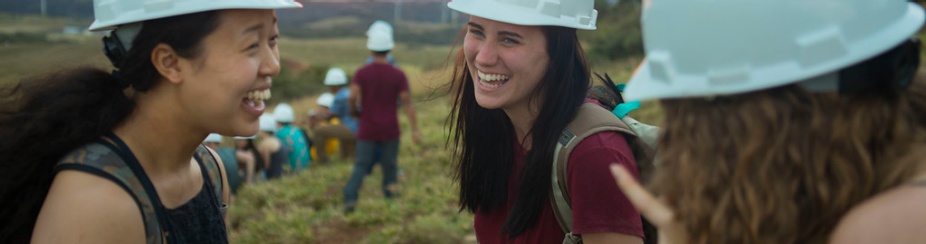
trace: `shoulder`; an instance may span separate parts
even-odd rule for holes
[[[625,137],[621,132],[615,131],[601,131],[588,136],[577,145],[570,155],[570,159],[584,155],[597,156],[604,156],[599,154],[603,154],[621,156],[632,155],[631,151]]]
[[[926,203],[926,186],[902,185],[886,191],[875,196],[856,206],[842,218],[831,236],[831,243],[917,243],[926,238],[926,234],[921,230],[926,224],[926,208],[923,208],[923,203]]]
[[[33,235],[33,243],[135,243],[144,242],[146,238],[143,219],[141,211],[134,198],[129,193],[114,182],[92,174],[74,170],[63,170],[56,175],[38,217]]]

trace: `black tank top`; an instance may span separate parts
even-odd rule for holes
[[[174,209],[166,209],[167,214],[173,230],[172,233],[176,239],[177,243],[228,243],[224,222],[221,215],[207,214],[202,213],[212,213],[219,210],[214,203],[215,197],[205,180],[198,194],[190,201]]]

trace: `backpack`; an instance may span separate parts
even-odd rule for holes
[[[650,178],[654,169],[656,139],[660,128],[642,123],[625,114],[640,104],[625,103],[619,94],[623,87],[614,85],[607,75],[603,79],[599,74],[598,78],[605,82],[610,87],[596,86],[589,90],[587,97],[598,101],[601,106],[587,102],[580,106],[575,119],[566,126],[561,135],[555,148],[551,185],[551,205],[557,220],[566,235],[563,244],[582,243],[581,237],[572,234],[572,215],[571,202],[567,184],[567,169],[568,159],[573,149],[585,138],[596,133],[604,131],[617,131],[624,135],[633,153],[642,183]],[[646,219],[642,219],[645,237],[645,243],[657,243],[655,227],[650,224]],[[623,104],[629,104],[629,106],[619,106]]]

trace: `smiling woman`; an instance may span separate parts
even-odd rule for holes
[[[548,8],[543,1],[526,1],[516,5],[507,1],[487,0],[456,0],[447,4],[450,8],[471,15],[467,25],[462,47],[456,57],[454,74],[450,84],[456,92],[453,110],[450,116],[456,151],[457,171],[461,209],[475,213],[474,228],[479,243],[562,243],[564,239],[575,240],[580,236],[585,243],[642,243],[643,232],[640,215],[622,194],[613,194],[619,189],[609,182],[608,165],[615,162],[636,169],[636,163],[624,135],[614,131],[600,132],[577,144],[568,161],[568,184],[571,194],[569,199],[574,214],[571,229],[561,228],[550,204],[550,188],[554,149],[561,133],[571,121],[587,119],[578,113],[590,84],[590,73],[585,54],[577,39],[577,29],[594,30],[596,14],[591,0],[564,2],[562,7]],[[550,9],[569,9],[569,12],[549,14]]]
[[[258,120],[270,95],[271,77],[279,72],[278,33],[274,9],[300,7],[299,3],[288,0],[249,1],[204,1],[198,0],[166,4],[153,1],[140,4],[133,1],[95,1],[95,18],[91,30],[114,30],[103,39],[105,53],[115,68],[111,73],[90,67],[59,71],[2,88],[2,100],[17,98],[15,107],[0,115],[0,198],[0,243],[75,243],[226,243],[227,237],[223,216],[229,197],[224,170],[212,151],[200,145],[210,132],[228,135],[250,136],[257,132]],[[155,12],[147,8],[161,3]]]

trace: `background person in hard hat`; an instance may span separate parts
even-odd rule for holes
[[[394,36],[394,31],[392,25],[385,21],[381,20],[375,20],[371,25],[366,33],[369,38],[371,32],[386,32],[389,36]],[[397,66],[397,63],[394,57],[391,53],[388,53],[386,57],[387,61],[394,66]],[[369,64],[374,62],[375,58],[373,55],[369,55],[364,64]]]
[[[231,173],[226,173],[227,180],[231,189],[231,193],[235,193],[242,182],[242,177],[237,173],[239,170],[238,161],[235,155],[235,149],[228,147],[221,146],[222,140],[222,136],[216,133],[212,133],[207,136],[203,142],[204,145],[216,152],[216,154],[221,160],[225,168],[226,172],[233,172]]]
[[[398,110],[397,101],[402,103],[412,129],[412,137],[414,144],[419,142],[418,129],[413,106],[411,102],[407,78],[402,71],[389,64],[386,57],[394,46],[392,34],[382,31],[369,32],[367,47],[374,56],[375,61],[360,68],[356,73],[350,87],[349,107],[352,116],[359,116],[359,126],[357,135],[356,158],[351,177],[343,191],[346,212],[351,212],[355,208],[362,182],[374,160],[374,153],[377,149],[382,150],[379,161],[383,169],[383,183],[382,188],[384,196],[388,199],[394,197],[398,192],[397,171],[397,156],[399,145],[400,133],[397,114]]]
[[[356,134],[358,127],[357,121],[350,114],[348,101],[350,94],[350,89],[347,87],[348,79],[345,72],[339,68],[330,68],[323,83],[329,88],[329,94],[334,94],[330,99],[320,96],[318,100],[318,105],[327,107],[329,113],[320,113],[315,117],[319,120],[337,119],[338,123],[333,123],[313,128],[312,138],[318,155],[317,162],[327,163],[328,159],[327,145],[323,145],[331,138],[336,138],[339,142],[341,154],[342,158],[346,159],[352,157],[355,152],[354,147],[356,143]]]
[[[542,1],[529,1],[516,4],[498,0],[454,0],[447,5],[452,9],[470,15],[465,31],[462,48],[456,57],[454,74],[450,85],[456,93],[451,118],[454,142],[461,208],[475,214],[474,226],[478,243],[565,243],[566,234],[554,215],[550,202],[551,173],[555,146],[562,131],[571,121],[584,119],[576,116],[590,84],[590,72],[584,52],[577,38],[577,29],[594,30],[597,16],[592,0],[560,1],[561,5]],[[581,236],[584,243],[643,243],[641,216],[613,183],[607,167],[613,162],[635,168],[636,163],[624,135],[614,131],[597,132],[579,143],[568,159],[568,184],[573,215],[572,234]]]
[[[289,153],[291,150],[286,148],[286,145],[279,140],[276,136],[277,127],[277,123],[273,115],[265,114],[260,117],[260,127],[257,136],[260,139],[257,147],[259,154],[263,159],[266,169],[265,173],[268,180],[280,177],[283,173],[283,166],[289,164]]]
[[[328,108],[332,106],[334,98],[333,94],[327,92],[318,96],[316,100],[316,104],[318,107],[307,112],[308,130],[312,135],[310,137],[313,145],[310,149],[310,155],[317,162],[327,163],[327,160],[323,161],[319,160],[319,151],[321,150],[325,151],[321,155],[325,156],[326,160],[328,154],[336,153],[339,149],[340,141],[336,138],[327,137],[323,140],[319,139],[317,134],[315,133],[317,129],[332,126],[340,126],[340,121],[335,117],[331,116],[331,110]],[[345,126],[344,131],[350,132]],[[325,135],[325,132],[320,133]]]
[[[291,106],[285,102],[277,105],[274,111],[275,120],[278,124],[278,129],[275,136],[283,143],[285,149],[290,150],[288,153],[290,173],[296,173],[307,168],[311,160],[309,152],[310,143],[307,136],[303,130],[293,124],[294,118],[294,112]]]
[[[252,184],[258,179],[257,174],[263,170],[265,163],[263,160],[254,143],[256,136],[246,137],[241,137],[239,136],[234,138],[235,140],[235,155],[239,164],[237,168],[242,169],[239,175],[243,178],[245,183]]]
[[[0,116],[0,173],[0,243],[227,243],[227,232],[223,215],[230,196],[224,170],[212,152],[201,144],[208,134],[251,135],[257,132],[258,120],[271,85],[270,79],[280,71],[275,9],[301,7],[299,3],[288,0],[266,1],[218,1],[196,0],[167,2],[150,0],[94,1],[95,20],[90,31],[116,29],[103,38],[105,53],[114,66],[114,71],[88,67],[68,69],[4,86],[0,100],[17,102]]]
[[[926,83],[914,79],[921,55],[919,41],[910,39],[924,24],[924,11],[918,4],[905,1],[829,0],[814,1],[790,0],[735,1],[663,0],[644,8],[642,23],[647,58],[628,84],[625,96],[629,100],[659,99],[665,111],[658,166],[650,185],[665,204],[648,195],[617,167],[614,176],[652,222],[661,228],[660,242],[673,243],[920,243],[926,240],[926,207],[926,170],[923,154],[926,105]]]

